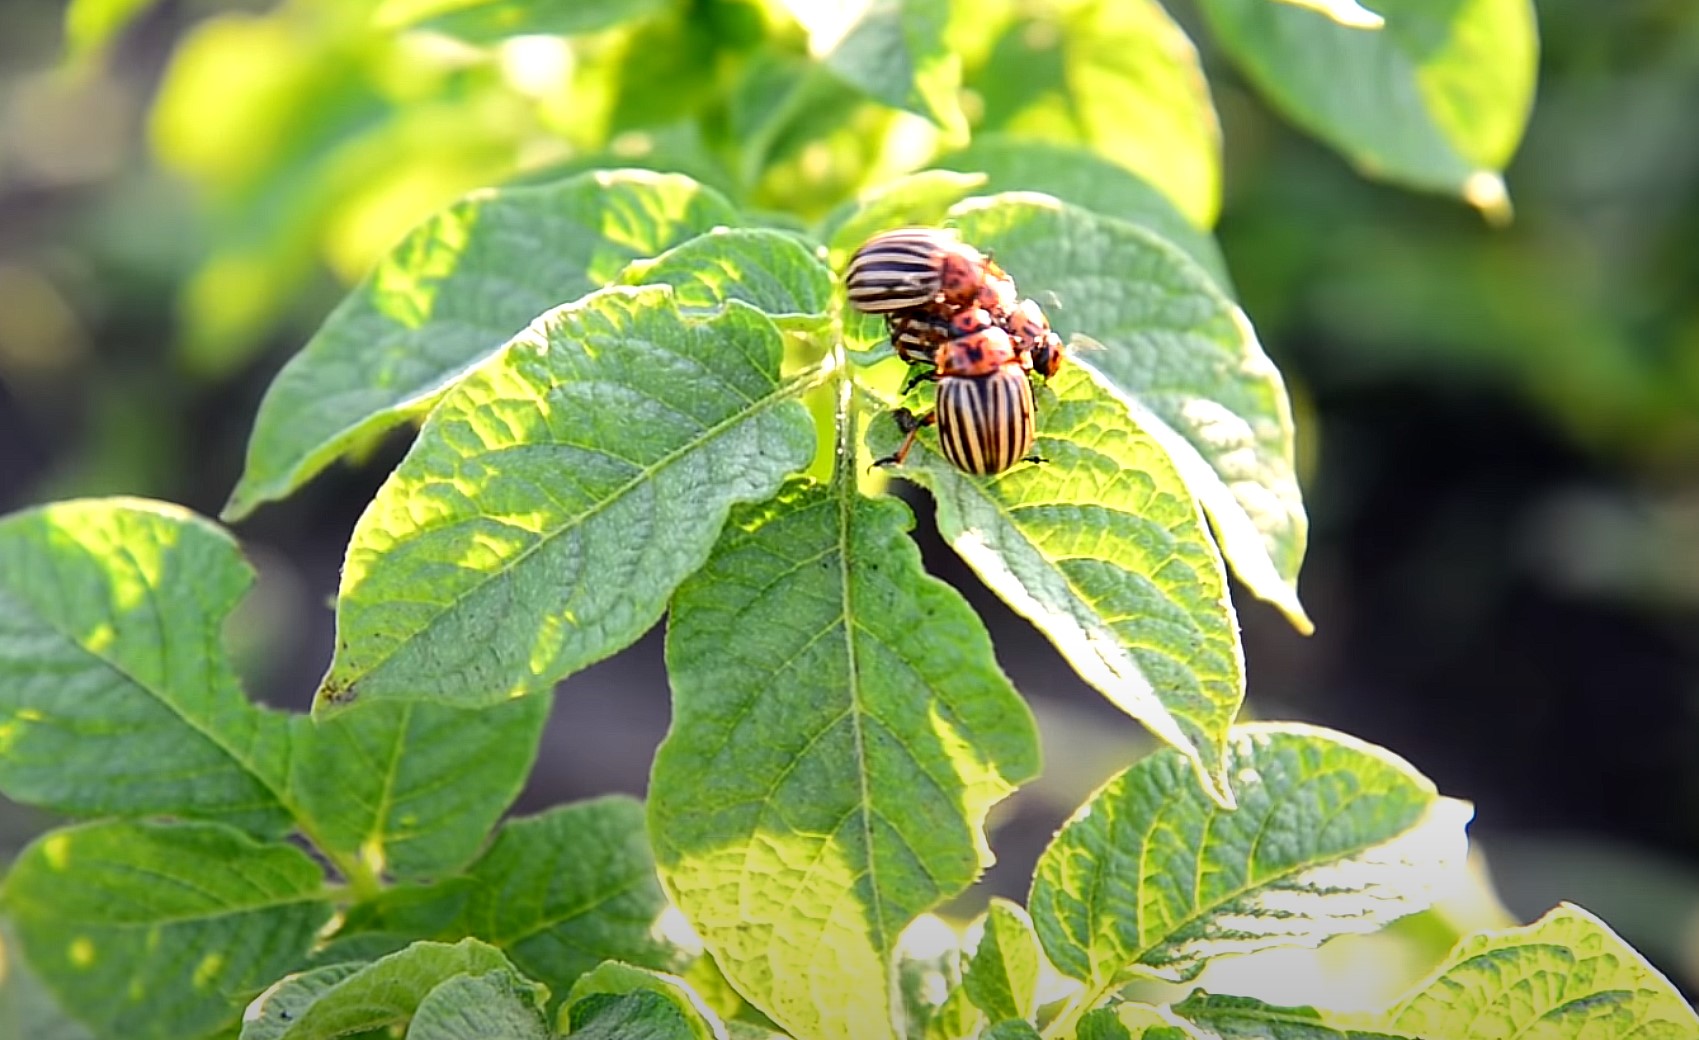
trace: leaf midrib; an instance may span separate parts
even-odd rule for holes
[[[19,599],[32,607],[34,616],[50,631],[134,688],[140,690],[223,754],[236,766],[272,795],[278,808],[297,818],[301,816],[282,788],[266,777],[253,761],[243,756],[215,729],[209,728],[174,702],[166,685],[156,687],[135,675],[120,661],[93,648],[25,597]],[[261,709],[244,699],[243,710],[259,713]],[[152,603],[152,586],[144,583]],[[133,557],[125,549],[125,555],[134,563]]]

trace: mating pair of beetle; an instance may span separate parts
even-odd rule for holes
[[[976,474],[998,473],[1023,460],[1042,461],[1031,454],[1034,432],[1033,398],[1028,374],[1053,375],[1062,363],[1063,345],[1040,308],[1032,299],[1020,299],[1013,280],[990,258],[943,229],[905,228],[884,232],[869,239],[854,253],[846,272],[847,295],[851,305],[864,312],[884,315],[894,350],[913,367],[903,390],[924,378],[938,382],[935,411],[919,419],[905,409],[895,414],[907,436],[897,451],[875,464],[901,464],[922,427],[937,422],[943,455],[958,468]]]

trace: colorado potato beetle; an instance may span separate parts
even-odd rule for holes
[[[852,257],[845,276],[848,299],[853,307],[868,313],[888,313],[926,308],[941,303],[953,307],[973,306],[1012,307],[1016,299],[1013,281],[991,260],[947,231],[929,228],[900,228],[873,236],[859,247]]]
[[[1032,392],[1023,364],[1007,332],[992,322],[987,311],[975,307],[958,314],[950,324],[955,335],[938,349],[935,359],[938,383],[936,406],[926,417],[917,418],[903,410],[897,416],[907,436],[895,453],[876,462],[880,465],[898,465],[905,460],[921,427],[935,423],[939,428],[940,446],[945,458],[958,468],[973,474],[995,474],[1031,457],[1035,429]]]

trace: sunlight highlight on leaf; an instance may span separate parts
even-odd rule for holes
[[[735,212],[722,197],[681,176],[628,170],[592,172],[551,184],[479,191],[422,224],[403,240],[331,315],[306,347],[283,368],[263,399],[250,440],[244,473],[222,515],[234,521],[263,503],[285,496],[364,440],[422,412],[542,313],[613,281],[633,259],[651,256],[717,225],[735,223]]]
[[[1176,981],[1193,979],[1209,958],[1282,946],[1314,946],[1340,934],[1367,932],[1425,907],[1463,865],[1468,804],[1438,797],[1431,783],[1391,753],[1331,731],[1297,724],[1257,724],[1235,728],[1228,762],[1240,799],[1236,812],[1222,812],[1190,784],[1181,756],[1165,750],[1147,757],[1106,784],[1066,825],[1040,859],[1028,907],[1046,951],[1058,969],[1087,983],[1081,1010],[1116,986],[1141,975]]]
[[[650,790],[649,821],[662,881],[738,991],[795,1035],[858,1040],[893,1036],[898,1004],[890,962],[904,930],[918,915],[971,884],[990,859],[982,828],[986,811],[1037,770],[1037,745],[1029,713],[995,666],[986,634],[957,593],[921,572],[918,550],[903,534],[910,521],[899,502],[859,498],[850,482],[830,488],[793,480],[777,500],[737,511],[706,567],[680,587],[673,606],[666,651],[675,694],[672,728],[657,757]]]
[[[1233,798],[1222,756],[1228,730],[1241,704],[1244,682],[1236,621],[1228,601],[1225,570],[1196,501],[1158,442],[1131,421],[1125,402],[1081,365],[1068,365],[1039,394],[1037,452],[1048,464],[1024,464],[986,479],[963,474],[943,458],[931,433],[920,438],[900,474],[929,486],[937,501],[939,530],[989,587],[1045,634],[1084,680],[1192,761],[1209,795],[1230,807]],[[876,457],[892,452],[901,436],[894,422],[882,414],[873,420],[868,446]]]
[[[779,383],[782,337],[770,320],[741,302],[702,322],[685,319],[666,286],[609,289],[548,313],[438,405],[413,448],[362,517],[349,547],[338,605],[338,649],[314,706],[331,709],[362,697],[437,700],[466,706],[485,705],[539,689],[626,646],[654,623],[676,584],[702,564],[731,504],[768,496],[785,475],[805,467],[814,446],[814,430],[797,396],[805,386]]]

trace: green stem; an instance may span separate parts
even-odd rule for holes
[[[1106,995],[1109,986],[1094,988],[1086,987],[1076,994],[1050,1024],[1043,1030],[1042,1035],[1047,1040],[1058,1040],[1076,1035],[1078,1021],[1089,1011],[1096,1007]]]
[[[835,422],[837,430],[836,451],[832,481],[832,489],[839,494],[853,493],[855,477],[856,445],[858,439],[859,411],[853,404],[854,383],[849,376],[849,367],[844,355],[843,346],[839,344],[833,348],[834,369],[838,379],[838,392],[835,411]]]

